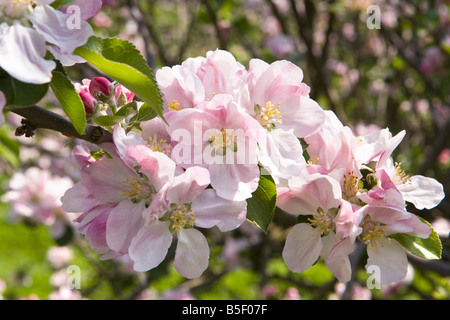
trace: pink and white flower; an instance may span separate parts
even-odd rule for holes
[[[80,62],[71,55],[74,49],[84,44],[93,33],[92,27],[81,18],[76,28],[69,28],[68,24],[71,14],[56,10],[48,5],[55,1],[49,0],[23,1],[1,0],[0,5],[0,67],[13,77],[24,82],[37,84],[48,83],[51,79],[51,72],[56,66],[55,62],[44,58],[48,49],[66,65],[71,65],[75,62]],[[99,3],[100,7],[95,5],[89,13],[90,17],[95,15],[101,6],[101,0],[91,1],[91,3]]]
[[[260,173],[258,162],[258,145],[262,140],[260,127],[256,120],[241,110],[230,94],[217,95],[210,101],[203,104],[201,108],[184,109],[166,114],[166,118],[169,124],[168,131],[173,141],[177,142],[172,151],[172,158],[183,167],[202,166],[209,170],[211,178],[211,184],[219,196],[232,200],[240,201],[251,197],[251,193],[257,189]]]
[[[267,131],[266,139],[261,146],[260,162],[274,176],[279,178],[288,179],[292,176],[299,174],[305,164],[299,139],[313,133],[324,121],[325,117],[323,111],[317,103],[308,96],[310,88],[302,82],[303,78],[302,70],[290,62],[284,60],[275,62],[270,65],[258,59],[252,59],[242,87],[239,89],[238,99],[240,106],[258,122],[263,130]]]
[[[289,231],[283,251],[283,257],[290,270],[297,272],[303,272],[313,265],[320,256],[324,258],[328,267],[340,281],[345,282],[350,279],[351,271],[348,255],[354,250],[354,242],[359,230],[355,226],[354,217],[349,203],[344,203],[341,198],[342,191],[338,182],[325,175],[315,174],[308,177],[297,177],[289,180],[289,188],[279,188],[277,205],[283,210],[294,215],[301,215],[310,217],[307,223],[298,223]]]
[[[216,226],[222,231],[227,231],[235,229],[245,221],[246,213],[246,201],[231,201],[219,197],[213,189],[206,189],[210,182],[208,170],[200,167],[189,167],[184,173],[173,178],[156,196],[151,206],[151,214],[145,217],[146,223],[132,240],[129,251],[130,257],[134,262],[134,268],[138,271],[146,271],[155,267],[163,261],[172,242],[173,238],[172,233],[177,232],[177,247],[175,255],[174,266],[177,271],[186,278],[195,278],[200,276],[208,266],[209,254],[209,249],[206,239],[200,231],[192,227],[209,228]]]

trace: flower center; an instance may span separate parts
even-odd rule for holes
[[[280,104],[279,102],[275,108],[271,101],[268,101],[265,107],[262,107],[257,103],[254,108],[255,114],[254,118],[265,128],[269,131],[275,129],[277,124],[282,124],[282,117],[280,114]]]
[[[308,218],[308,220],[313,227],[317,229],[320,233],[321,235],[328,234],[331,228],[332,222],[332,218],[320,208],[318,208],[317,212],[312,212],[312,214],[313,218]]]
[[[168,103],[168,107],[169,111],[178,111],[182,109],[181,105],[178,101],[174,99],[173,101],[172,99],[172,101]]]
[[[157,140],[152,138],[153,137],[149,137],[148,141],[145,141],[146,145],[153,151],[158,152],[160,152],[167,155],[170,155],[171,149],[171,145],[166,142],[168,141],[164,139],[160,139],[158,142]]]
[[[171,204],[171,211],[167,213],[169,214],[170,228],[174,231],[179,231],[183,228],[189,228],[194,226],[195,219],[191,208],[191,204],[182,204],[184,205]]]
[[[343,199],[348,201],[351,202],[352,200],[356,200],[356,196],[359,190],[359,180],[354,173],[355,172],[351,172],[346,174],[345,173],[342,188],[342,193]]]
[[[401,169],[401,163],[395,162],[395,170],[396,170],[393,178],[392,179],[393,183],[397,185],[399,184],[403,184],[410,183],[411,181],[410,177],[407,175],[403,169]]]
[[[27,9],[31,6],[37,5],[36,4],[36,2],[32,0],[0,0],[0,22],[2,22],[2,18],[4,17],[9,18],[15,20],[21,19],[26,13]]]
[[[127,197],[127,200],[136,203],[140,202],[142,200],[146,200],[146,206],[151,205],[152,195],[157,192],[153,186],[136,179],[132,177],[122,181],[122,184],[118,188],[122,190],[121,197]]]
[[[233,152],[237,152],[237,144],[235,135],[234,130],[231,130],[222,128],[221,130],[216,130],[215,135],[211,136],[209,140],[210,145],[215,149],[216,155],[225,155],[227,150],[231,150]]]
[[[385,238],[385,235],[382,226],[370,220],[371,219],[367,216],[366,216],[363,223],[362,228],[363,229],[362,234],[362,239],[365,243],[371,250],[375,251],[375,247],[379,245],[379,240]],[[389,242],[391,240],[388,238],[385,239]]]

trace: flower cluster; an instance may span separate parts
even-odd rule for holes
[[[189,58],[180,65],[162,68],[156,72],[156,79],[164,100],[163,118],[158,117],[129,127],[126,119],[114,125],[113,143],[103,143],[102,150],[92,151],[81,145],[74,149],[74,157],[81,170],[81,180],[62,197],[64,211],[83,212],[76,220],[91,247],[105,259],[128,255],[136,271],[146,271],[156,267],[164,260],[173,241],[177,241],[174,262],[175,269],[186,278],[199,277],[208,266],[209,254],[208,242],[200,229],[218,227],[222,232],[238,228],[246,219],[247,203],[257,188],[262,174],[272,175],[278,189],[278,207],[291,214],[305,216],[302,222],[294,226],[287,237],[283,256],[291,271],[300,272],[306,270],[321,256],[339,280],[344,282],[350,279],[349,254],[353,251],[355,242],[358,238],[367,244],[370,264],[375,264],[385,270],[383,282],[399,281],[406,273],[405,250],[393,239],[389,238],[389,234],[404,233],[427,238],[432,230],[416,216],[406,211],[406,200],[420,209],[434,207],[444,197],[441,184],[432,179],[419,176],[408,177],[392,159],[391,154],[403,137],[404,131],[393,138],[387,128],[364,136],[355,136],[348,127],[344,127],[332,112],[323,110],[309,95],[310,89],[303,81],[303,70],[285,59],[271,64],[252,58],[247,69],[225,50],[209,51],[205,57]],[[113,88],[98,79],[79,87],[80,96],[85,88],[92,95],[91,87],[109,97]],[[303,151],[301,140],[309,146]]]
[[[65,66],[69,66],[82,61],[82,59],[72,54],[75,49],[84,44],[93,33],[92,27],[85,20],[96,15],[102,5],[102,1],[98,0],[93,1],[77,0],[56,10],[51,5],[55,0],[0,0],[0,67],[13,77],[23,82],[38,84],[51,82],[52,72],[57,65],[54,61],[46,59],[47,50]],[[77,8],[79,15],[73,16],[69,9],[71,4]]]
[[[301,174],[286,181],[278,189],[278,206],[286,212],[302,216],[302,223],[296,224],[288,234],[283,252],[284,260],[292,271],[301,272],[309,268],[320,256],[324,258],[326,265],[342,283],[350,280],[351,272],[349,254],[354,251],[355,242],[358,238],[366,244],[368,257],[366,270],[375,265],[380,271],[380,284],[401,281],[407,274],[407,258],[405,248],[396,240],[389,236],[401,233],[421,238],[428,238],[431,232],[431,227],[416,216],[406,210],[407,202],[412,203],[417,209],[432,208],[439,204],[444,197],[443,186],[434,179],[422,176],[408,176],[392,158],[392,153],[402,140],[405,134],[404,130],[393,137],[388,129],[376,130],[364,136],[355,136],[349,128],[344,126],[331,112],[327,111],[327,121],[313,134],[304,138],[308,145],[306,151],[310,157],[306,168]]]

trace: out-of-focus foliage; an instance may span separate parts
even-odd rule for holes
[[[443,184],[447,194],[450,187],[450,4],[446,1],[364,1],[352,0],[330,1],[295,0],[193,0],[135,1],[105,0],[103,10],[91,21],[98,36],[119,37],[133,42],[153,69],[178,64],[188,58],[202,55],[217,48],[229,50],[244,65],[252,58],[260,58],[270,62],[286,58],[303,68],[306,83],[311,87],[311,96],[325,109],[333,110],[345,125],[352,127],[359,134],[364,134],[376,127],[389,127],[393,134],[405,129],[407,134],[396,152],[404,170],[409,174],[422,174],[436,179]],[[435,227],[443,244],[442,260],[425,262],[411,257],[411,269],[404,282],[391,287],[369,290],[366,285],[368,276],[359,260],[366,261],[357,251],[354,257],[354,279],[346,284],[339,284],[321,261],[304,273],[296,274],[289,271],[281,257],[284,240],[293,220],[278,209],[266,235],[249,221],[236,231],[225,233],[205,232],[211,249],[210,266],[201,279],[187,280],[178,275],[170,265],[174,252],[158,268],[142,274],[133,273],[126,260],[100,261],[81,236],[69,232],[56,240],[48,226],[10,221],[7,206],[0,203],[0,294],[4,299],[35,298],[43,299],[69,297],[93,299],[179,299],[183,298],[214,299],[450,299],[450,202],[446,197],[437,208],[415,212],[413,206],[407,209],[422,216]],[[21,120],[11,116],[0,130],[0,193],[6,192],[8,180],[19,167],[51,168],[55,174],[68,175],[76,181],[78,177],[70,167],[69,147],[64,148],[67,137],[40,132],[32,139],[8,137]],[[78,265],[81,271],[81,289],[69,294],[59,291],[66,283],[68,265]],[[55,246],[66,246],[72,253],[72,257],[56,268],[49,262],[48,251]],[[100,75],[98,71],[85,63],[68,69],[72,78],[80,80]],[[380,8],[380,29],[369,29],[367,21],[371,14],[366,10],[373,3]],[[56,102],[48,96],[45,101],[49,109]],[[37,145],[39,154],[32,151]]]

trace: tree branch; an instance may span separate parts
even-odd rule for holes
[[[28,121],[28,125],[35,129],[40,128],[53,130],[75,138],[77,138],[96,144],[100,144],[106,142],[111,142],[113,141],[111,133],[98,126],[87,125],[84,134],[79,134],[69,120],[63,116],[62,116],[51,111],[38,106],[29,106],[31,107],[18,108],[11,111],[27,119]]]

